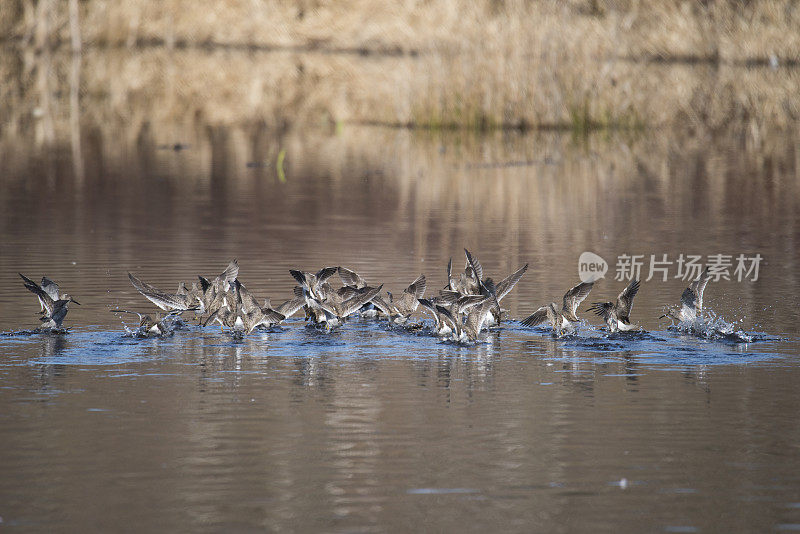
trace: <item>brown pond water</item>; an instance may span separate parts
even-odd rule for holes
[[[435,134],[352,126],[281,129],[257,121],[214,126],[196,118],[170,124],[81,122],[79,162],[68,134],[51,145],[41,144],[39,126],[22,123],[18,136],[6,135],[0,149],[0,326],[0,484],[0,525],[12,531],[486,531],[605,532],[800,531],[800,347],[797,330],[800,275],[800,148],[793,137],[716,136],[520,134]],[[290,269],[344,264],[395,293],[424,272],[430,293],[443,286],[448,258],[461,265],[464,246],[475,252],[489,275],[499,279],[527,262],[531,268],[504,302],[511,319],[520,319],[577,283],[579,254],[594,251],[611,265],[579,312],[587,321],[578,336],[560,339],[510,320],[475,345],[459,346],[358,319],[327,335],[294,318],[282,329],[237,340],[215,328],[190,327],[164,339],[132,340],[110,308],[152,309],[127,281],[128,270],[161,288],[219,272],[232,257],[241,262],[240,279],[256,294],[279,302],[291,295]],[[612,299],[626,283],[614,280],[619,255],[644,254],[643,280],[647,278],[651,255],[762,255],[758,280],[715,282],[706,289],[707,306],[753,338],[751,344],[701,339],[668,330],[657,318],[687,285],[671,264],[668,280],[643,281],[633,317],[649,334],[608,337],[585,309],[589,302]],[[12,334],[36,326],[37,304],[16,273],[53,278],[83,305],[71,307],[64,336]],[[285,182],[280,180],[274,162],[285,149]]]

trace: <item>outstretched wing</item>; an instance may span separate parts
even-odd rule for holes
[[[238,279],[235,279],[233,283],[237,293],[243,309],[245,313],[249,313],[260,308],[257,300]]]
[[[30,289],[29,286],[34,286],[41,289],[40,286],[30,279],[21,273],[18,273],[19,275],[23,280],[25,287]]]
[[[450,310],[440,305],[435,305],[435,308],[439,315],[439,319],[453,331],[457,331],[459,328],[458,320],[454,317]]]
[[[563,298],[562,313],[571,321],[577,321],[578,319],[576,313],[578,307],[583,300],[587,297],[593,286],[594,282],[582,282],[566,292]]]
[[[305,303],[305,299],[302,295],[289,300],[280,305],[277,309],[277,311],[286,317],[289,317],[295,314]]]
[[[448,289],[454,291],[458,290],[459,277],[453,275],[452,270],[452,258],[450,258],[448,263],[447,270],[448,286],[444,289]]]
[[[345,286],[349,286],[359,288],[366,286],[365,280],[357,273],[349,269],[339,266],[338,271],[339,276],[342,282]]]
[[[683,293],[681,299],[682,305],[694,310],[696,315],[700,315],[702,312],[704,291],[711,277],[708,266],[696,280],[692,282],[688,288]]]
[[[317,284],[322,284],[326,281],[332,276],[338,272],[339,267],[324,267],[316,273]]]
[[[594,302],[586,311],[592,311],[597,315],[601,317],[607,322],[611,317],[614,305],[612,302]]]
[[[230,262],[226,268],[216,279],[218,281],[232,283],[234,279],[238,277],[239,270],[239,266],[238,261],[235,259]]]
[[[504,279],[496,285],[496,295],[498,302],[507,294],[510,292],[528,269],[528,263]]]
[[[171,295],[160,290],[142,281],[131,273],[128,273],[129,278],[135,289],[161,309],[167,311],[174,309],[186,309],[186,303],[175,295]]]
[[[211,282],[206,278],[202,276],[198,275],[198,279],[199,279],[201,285],[201,289],[203,293],[206,293],[208,289],[212,286]]]
[[[440,303],[451,304],[457,301],[462,296],[459,292],[454,290],[444,289],[445,290],[440,290],[439,295],[436,300]]]
[[[46,311],[48,316],[52,315],[54,308],[54,304],[55,300],[51,298],[49,294],[45,291],[36,283],[20,273],[18,273],[23,280],[26,288],[37,296],[42,306]]]
[[[54,301],[59,300],[59,288],[57,284],[53,281],[43,275],[40,288],[41,287]]]
[[[383,314],[390,317],[391,315],[391,308],[389,304],[380,296],[375,296],[370,302]]]
[[[616,304],[617,306],[617,312],[618,318],[624,322],[628,322],[630,313],[632,309],[633,300],[639,289],[640,285],[639,280],[635,279],[618,295]]]
[[[289,271],[293,278],[301,285],[303,289],[309,290],[310,288],[308,279],[305,272],[293,269],[290,269]]]
[[[259,322],[259,324],[274,324],[279,323],[284,320],[286,316],[278,311],[270,308],[262,308],[262,317]]]
[[[534,327],[540,325],[548,320],[547,315],[547,307],[543,306],[527,317],[520,322],[525,326]]]
[[[474,306],[481,305],[487,301],[488,301],[492,298],[484,295],[467,295],[458,299],[455,303],[456,309],[458,314],[466,311]]]
[[[483,278],[483,271],[482,266],[478,260],[465,248],[464,250],[467,260],[475,275],[480,285]]]
[[[345,285],[333,292],[331,296],[337,297],[344,301],[349,299],[356,295],[360,294],[360,290],[353,286]]]
[[[342,313],[341,316],[346,317],[358,310],[364,305],[376,298],[382,289],[383,285],[375,288],[365,288],[366,290],[342,303],[341,309]]]
[[[424,306],[422,307],[430,311],[435,315],[436,313],[436,306],[430,299],[420,298],[419,300],[418,298],[419,305]]]
[[[426,278],[424,274],[422,274],[405,289],[405,293],[412,295],[417,299],[422,298],[425,292],[426,288]]]

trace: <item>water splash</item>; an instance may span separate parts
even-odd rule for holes
[[[736,343],[749,343],[766,339],[765,335],[757,334],[747,333],[738,327],[735,322],[728,322],[723,317],[719,316],[710,310],[706,310],[706,317],[696,319],[692,321],[682,321],[669,327],[670,330],[688,334],[704,339],[726,341]]]

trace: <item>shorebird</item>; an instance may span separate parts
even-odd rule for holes
[[[359,310],[378,295],[382,287],[374,288],[360,284],[364,281],[358,277],[360,287],[350,286],[344,286],[335,290],[328,282],[331,276],[340,271],[339,267],[326,267],[315,273],[296,270],[290,270],[290,273],[300,285],[301,291],[305,301],[306,314],[313,324],[324,324],[328,330],[339,325],[348,317]],[[342,271],[347,278],[349,273],[356,274],[346,269]]]
[[[311,319],[313,323],[318,323],[320,318],[325,316],[321,310],[320,303],[327,299],[327,294],[331,288],[326,282],[332,276],[339,271],[337,267],[325,267],[314,273],[290,269],[290,273],[300,285],[305,302],[306,317]]]
[[[452,258],[448,264],[448,285],[444,291],[453,291],[461,295],[468,295],[481,294],[487,296],[493,296],[494,304],[490,309],[490,314],[486,318],[486,326],[493,326],[500,323],[502,313],[500,302],[514,287],[528,269],[527,263],[519,269],[494,286],[491,278],[483,279],[483,267],[474,255],[470,253],[468,249],[464,249],[466,258],[465,271],[457,276],[452,273]],[[493,285],[493,293],[486,287]]]
[[[338,266],[338,273],[344,287],[358,290],[368,286],[367,282],[356,272],[341,266]],[[380,309],[376,307],[374,303],[371,301],[363,305],[361,309],[358,312],[360,316],[367,318],[377,317],[380,313]],[[379,296],[372,300],[378,300],[384,304],[384,308],[387,308],[384,302]]]
[[[436,305],[436,311],[439,319],[445,327],[440,330],[447,336],[448,334],[451,341],[458,343],[476,342],[485,325],[486,319],[490,312],[493,303],[491,297],[482,297],[482,303],[475,305],[470,305],[467,309],[470,311],[464,315],[463,311],[458,313],[456,308],[452,308],[448,309],[440,305]]]
[[[483,303],[471,308],[465,319],[462,327],[454,333],[453,340],[461,343],[477,341],[479,335],[483,329],[492,309],[496,304],[496,299],[486,298]]]
[[[671,308],[665,314],[660,316],[658,319],[668,317],[681,322],[691,323],[699,318],[702,322],[703,316],[703,293],[711,277],[708,266],[683,292],[681,296],[681,309]]]
[[[228,298],[232,283],[238,276],[239,268],[238,261],[235,259],[231,261],[223,272],[210,280],[202,276],[198,276],[200,284],[199,288],[202,293],[203,313],[210,315],[221,309],[232,305]]]
[[[60,293],[58,285],[47,277],[43,277],[41,285],[37,284],[33,281],[20,273],[18,273],[23,280],[26,288],[37,296],[41,307],[40,314],[40,320],[42,324],[40,328],[52,330],[61,328],[64,319],[68,311],[68,304],[72,302],[79,305],[81,304],[65,293]]]
[[[497,302],[496,289],[494,283],[491,278],[483,279],[483,268],[479,261],[465,248],[464,249],[469,269],[465,269],[465,274],[470,268],[474,276],[474,280],[476,284],[475,290],[462,294],[480,294],[493,297],[493,298],[499,310],[499,302]],[[471,287],[471,283],[467,285]]]
[[[340,265],[337,269],[338,274],[344,286],[352,287],[358,289],[365,287],[367,284],[365,280],[356,272],[341,266]]]
[[[499,305],[500,301],[510,292],[519,281],[528,269],[528,262],[526,264],[497,284],[495,289],[496,293],[496,305],[491,308],[489,317],[487,315],[487,326],[493,326],[500,323],[502,314],[505,310],[501,309]]]
[[[333,291],[331,286],[326,282],[329,278],[338,272],[338,267],[325,267],[314,273],[290,269],[290,273],[295,280],[300,284],[300,289],[305,303],[304,307],[307,320],[311,320],[312,324],[318,324],[325,321],[325,313],[321,308],[321,302],[327,300],[329,294]]]
[[[318,303],[318,308],[322,313],[316,316],[316,323],[324,323],[328,330],[340,325],[346,319],[376,297],[382,289],[383,285],[374,288],[366,287],[354,291],[333,292],[330,297],[324,301]]]
[[[458,292],[463,295],[470,294],[476,294],[479,290],[479,278],[474,269],[470,264],[469,259],[467,260],[464,271],[457,274],[453,273],[452,266],[452,258],[450,258],[447,269],[448,283],[447,289]],[[466,249],[465,253],[469,254]],[[482,269],[480,275],[482,277]]]
[[[174,294],[167,293],[141,280],[129,272],[128,275],[129,279],[136,290],[162,310],[167,311],[179,311],[181,312],[190,310],[194,311],[199,315],[205,312],[206,309],[204,301],[196,287],[191,291],[186,288],[186,284],[182,282],[179,286],[178,292]]]
[[[556,335],[561,336],[566,330],[570,330],[574,328],[573,323],[580,321],[575,312],[579,305],[588,295],[592,288],[594,282],[582,282],[565,293],[560,311],[556,302],[546,306],[542,306],[529,316],[522,320],[522,325],[533,327],[549,321]]]
[[[111,313],[123,313],[137,315],[139,319],[139,325],[137,329],[133,334],[141,337],[158,336],[158,337],[170,334],[175,328],[178,322],[178,318],[184,310],[173,310],[166,313],[156,313],[154,317],[148,314],[119,309],[111,309]]]
[[[274,309],[286,318],[290,317],[305,305],[305,299],[302,288],[298,286],[295,286],[294,291],[294,297],[284,302]],[[270,299],[265,299],[265,307],[271,307]]]
[[[423,297],[427,286],[426,277],[422,274],[405,288],[400,296],[396,298],[391,292],[387,292],[389,300],[388,302],[378,296],[371,301],[380,311],[388,317],[391,323],[400,324],[404,324],[417,309],[419,305],[419,299]]]
[[[209,321],[219,322],[222,327],[228,326],[235,334],[249,334],[256,328],[260,326],[268,327],[279,323],[285,319],[285,315],[271,308],[267,298],[263,307],[259,305],[257,300],[238,279],[233,279],[232,286],[235,304],[218,308],[209,318]]]
[[[630,315],[633,304],[633,300],[639,289],[640,285],[639,280],[635,279],[618,295],[616,302],[595,302],[589,307],[587,311],[592,311],[603,318],[607,325],[610,332],[625,331],[629,331],[638,327],[630,322]]]
[[[430,299],[419,298],[419,304],[432,314],[435,322],[433,330],[436,335],[440,337],[450,336],[458,327],[456,323],[457,319],[461,320],[463,313],[472,307],[483,303],[490,298],[482,295],[475,295],[457,296],[452,300],[449,298],[453,295],[449,295],[434,297]]]
[[[489,325],[499,323],[501,312],[496,286],[491,278],[483,279],[483,268],[479,261],[465,247],[466,264],[464,272],[456,278],[452,274],[452,260],[448,264],[448,289],[440,291],[440,295],[446,299],[453,299],[453,291],[461,296],[472,295],[481,295],[491,300],[491,305],[487,306],[487,314],[480,319],[481,329],[485,323]],[[457,322],[459,317],[454,316]],[[510,286],[506,292],[510,291]],[[486,320],[491,317],[491,321]]]
[[[237,260],[233,259],[222,273],[218,275],[211,281],[201,276],[198,276],[203,286],[215,287],[216,289],[224,291],[229,291],[234,280],[238,277],[239,269],[239,265]]]

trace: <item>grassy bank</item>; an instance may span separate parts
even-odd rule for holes
[[[78,27],[85,58],[81,65],[81,94],[114,97],[98,105],[123,107],[133,99],[166,101],[164,113],[183,118],[193,112],[222,122],[257,117],[277,123],[317,121],[375,123],[434,129],[564,129],[577,131],[663,127],[771,129],[793,127],[800,116],[800,76],[796,67],[800,53],[800,5],[790,0],[707,2],[646,0],[539,2],[490,0],[387,3],[376,0],[322,1],[207,2],[202,7],[180,0],[110,4],[99,0],[78,1],[78,24],[70,26],[69,2],[12,0],[0,24],[7,45],[24,51],[67,50]],[[29,57],[19,80],[5,77],[5,85],[19,83],[26,94],[41,62]],[[277,58],[263,53],[279,51]]]

